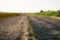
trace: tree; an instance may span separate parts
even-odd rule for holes
[[[39,11],[42,13],[43,11],[44,10]]]

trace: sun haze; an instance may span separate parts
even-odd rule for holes
[[[0,0],[0,11],[13,12],[33,12],[43,10],[59,10],[60,8],[60,0]]]

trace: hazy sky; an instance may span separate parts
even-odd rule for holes
[[[56,10],[60,9],[60,0],[0,0],[0,11],[4,11],[15,12],[33,12],[41,10]]]

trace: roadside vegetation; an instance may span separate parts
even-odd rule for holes
[[[52,10],[45,11],[41,10],[40,12],[30,13],[23,13],[25,14],[29,16],[29,15],[40,16],[53,16],[60,17],[60,10],[54,11],[50,11]],[[10,12],[0,12],[0,18],[2,18],[10,16],[16,16],[20,15],[20,13],[16,13]]]
[[[20,13],[16,13],[8,12],[0,12],[0,18],[4,18],[10,16],[18,16],[19,14]]]
[[[41,10],[40,12],[32,13],[26,13],[26,15],[33,15],[37,16],[35,15],[40,16],[55,16],[60,17],[60,10],[54,11],[50,11],[52,10],[45,11]]]

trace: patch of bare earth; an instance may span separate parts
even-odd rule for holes
[[[30,16],[29,19],[30,19],[30,23],[33,27],[35,35],[35,38],[38,40],[60,40],[60,23],[56,22],[58,21],[49,17],[37,16]],[[59,20],[59,22],[60,22],[60,21]]]

